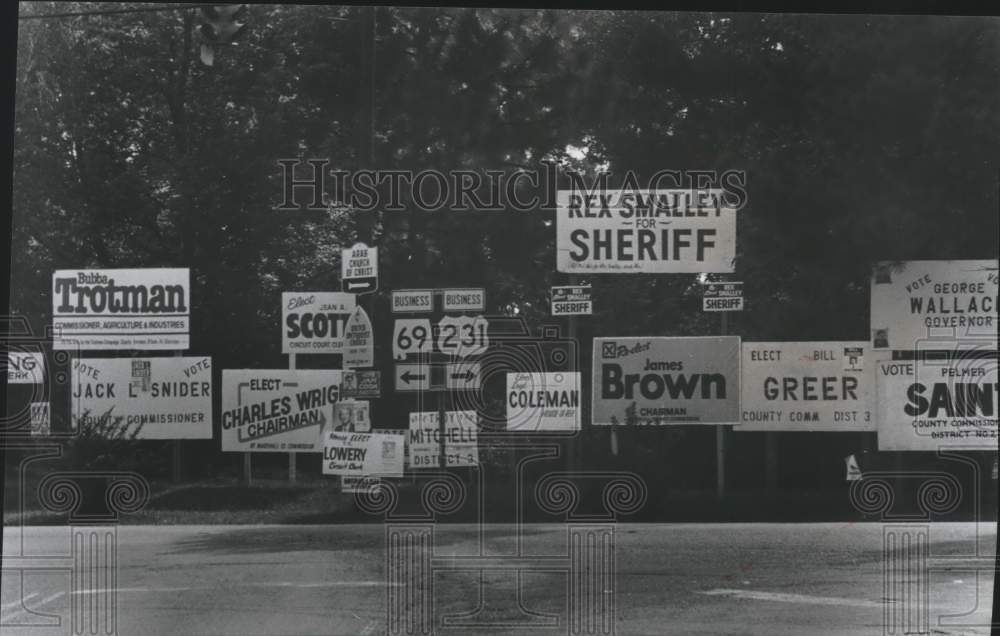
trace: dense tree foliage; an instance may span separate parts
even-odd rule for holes
[[[212,354],[218,368],[284,366],[279,343],[279,294],[284,290],[339,289],[339,249],[360,236],[381,247],[382,282],[373,317],[377,334],[392,333],[386,290],[427,285],[484,285],[492,313],[517,311],[535,326],[546,319],[548,287],[567,280],[555,271],[555,232],[551,212],[422,212],[406,201],[404,211],[277,211],[283,193],[278,158],[330,158],[330,168],[521,170],[543,159],[591,173],[604,166],[616,177],[630,170],[644,178],[661,169],[746,170],[749,199],[739,218],[737,279],[746,280],[747,310],[732,320],[731,331],[751,340],[867,339],[868,279],[873,261],[890,259],[995,257],[998,251],[997,164],[1000,151],[1000,22],[978,18],[960,18],[377,8],[374,12],[374,47],[365,66],[366,8],[249,5],[247,31],[237,45],[218,50],[212,68],[198,62],[198,18],[195,9],[21,21],[19,28],[16,110],[12,308],[42,326],[49,322],[51,273],[55,268],[169,266],[192,268],[192,352]],[[584,351],[592,335],[691,335],[717,332],[716,317],[702,315],[692,276],[595,276],[595,315],[579,326]],[[32,13],[99,9],[102,3],[34,3],[23,10]],[[379,342],[379,359],[388,362],[387,342]]]

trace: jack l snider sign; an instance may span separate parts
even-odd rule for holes
[[[873,378],[870,372],[873,362],[867,342],[742,342],[741,419],[736,431],[876,431]]]
[[[210,357],[153,357],[149,358],[74,358],[72,365],[71,379],[72,411],[76,425],[108,431],[122,431],[125,438],[135,434],[135,439],[212,439],[212,373]]]
[[[736,336],[713,337],[619,337],[594,339],[592,388],[593,408],[593,424],[600,425],[734,424],[739,422],[740,374],[740,338]]]
[[[958,348],[959,344],[982,341],[984,345],[997,342],[998,314],[998,260],[956,260],[952,261],[914,261],[899,263],[878,263],[871,284],[871,318],[872,344],[875,349],[900,350],[944,350]]]
[[[733,273],[735,264],[736,228],[736,209],[727,206],[722,189],[696,190],[626,190],[589,193],[578,191],[559,191],[557,195],[556,234],[557,238],[557,271],[569,273]]]
[[[283,292],[282,297],[282,320],[283,328],[282,353],[288,354],[335,353],[342,353],[345,347],[345,329],[348,318],[356,309],[356,295],[344,292]]]
[[[551,288],[551,312],[553,316],[568,315],[592,315],[592,289],[590,285],[580,286],[556,286]]]
[[[998,442],[998,408],[1000,401],[998,390],[998,359],[969,359],[955,355],[946,360],[923,359],[903,361],[879,359],[875,367],[878,408],[878,449],[889,451],[905,450],[934,451],[958,447],[996,451]]]
[[[186,350],[189,346],[190,314],[190,293],[189,268],[150,268],[146,269],[58,270],[53,273],[53,345],[54,349],[117,350]]]
[[[334,405],[341,399],[340,392],[342,372],[338,370],[222,370],[222,436],[221,447],[223,451],[250,452],[322,452],[321,427],[334,428]]]
[[[543,373],[531,372],[510,372],[506,374],[507,386],[506,406],[508,431],[578,431],[581,424],[580,406],[580,373],[547,372]]]
[[[327,430],[324,434],[323,463],[323,474],[359,476],[377,475],[402,477],[404,472],[405,444],[405,435],[381,433],[352,433]]]

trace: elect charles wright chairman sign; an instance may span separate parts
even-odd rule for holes
[[[324,425],[333,427],[335,404],[341,399],[340,392],[342,372],[338,370],[222,370],[222,450],[245,452],[323,452],[321,429]]]
[[[593,404],[593,421],[595,425],[620,424],[710,424],[735,423],[739,421],[740,377],[740,338],[736,336],[713,337],[618,337],[594,339],[592,390]]]
[[[723,189],[707,190],[631,190],[586,192],[559,191],[557,195],[556,228],[557,242],[557,270],[561,272],[586,274],[607,273],[734,273],[737,209],[727,206]]]
[[[190,293],[189,268],[148,268],[144,269],[112,269],[58,270],[53,273],[53,345],[54,349],[163,350],[186,350],[189,346],[190,316]]]

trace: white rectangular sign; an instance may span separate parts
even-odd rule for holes
[[[341,432],[370,432],[371,428],[370,413],[370,402],[351,399],[342,399],[334,405],[333,430]]]
[[[212,374],[210,357],[154,357],[150,358],[77,358],[73,360],[71,376],[71,411],[75,424],[108,435],[120,434],[127,438],[135,434],[135,439],[212,439]]]
[[[478,417],[475,411],[446,411],[444,421],[445,463],[447,467],[478,466]],[[441,434],[439,413],[435,411],[410,413],[410,438],[409,451],[410,463],[413,468],[435,468],[440,466],[440,452]]]
[[[734,431],[875,431],[873,362],[867,342],[742,342],[741,421]]]
[[[954,358],[949,360],[920,360],[894,361],[884,354],[876,363],[878,450],[895,451],[909,450],[934,451],[955,448],[975,448],[997,452],[998,412],[999,405],[997,359]]]
[[[589,284],[579,286],[556,286],[551,288],[551,312],[553,316],[566,315],[592,315],[592,288]]]
[[[8,384],[40,384],[44,383],[45,358],[43,354],[38,352],[8,351],[6,372]]]
[[[433,311],[433,290],[396,290],[392,292],[392,313],[429,313]]]
[[[581,425],[580,396],[580,373],[576,372],[508,372],[506,376],[507,386],[506,410],[507,414],[507,430],[520,432],[543,431],[578,431]]]
[[[379,433],[350,433],[327,430],[324,435],[323,462],[323,474],[359,476],[380,475],[402,477],[404,470],[405,444],[405,435]]]
[[[282,297],[282,322],[283,328],[282,353],[288,354],[331,353],[343,353],[345,346],[345,329],[348,318],[354,311],[356,306],[356,295],[344,292],[283,292]]]
[[[148,268],[144,269],[110,269],[56,270],[53,274],[52,300],[53,304],[53,347],[58,350],[72,349],[95,350],[186,350],[189,346],[190,316],[190,291],[189,268]]]
[[[743,282],[712,282],[703,285],[703,311],[743,311]]]
[[[443,312],[480,312],[485,311],[485,294],[483,288],[459,288],[457,289],[447,289],[443,290]]]
[[[739,422],[740,372],[740,338],[736,336],[711,337],[611,337],[594,339],[592,390],[593,403],[592,416],[594,425],[705,424],[734,424]]]
[[[998,316],[998,260],[979,260],[886,262],[878,264],[871,283],[871,332],[873,348],[887,350],[945,350],[958,348],[962,345],[980,343],[986,347],[997,342]]]
[[[557,244],[557,271],[584,274],[609,273],[732,273],[735,267],[736,209],[727,206],[721,189],[705,190],[612,190],[590,194],[579,191],[559,191],[557,195],[556,228]]]
[[[30,432],[31,436],[45,437],[51,434],[50,406],[48,402],[32,402],[30,405]]]
[[[222,431],[221,450],[226,451],[249,452],[322,452],[321,428],[327,426],[332,429],[334,405],[340,400],[340,387],[342,372],[338,370],[295,370],[281,369],[271,370],[240,369],[222,371]]]

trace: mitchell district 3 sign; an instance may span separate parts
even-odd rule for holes
[[[679,189],[675,190],[608,190],[591,194],[577,191],[558,191],[557,196],[556,227],[557,247],[557,272],[582,274],[612,273],[733,273],[735,268],[736,210],[727,206],[722,189],[701,190]]]
[[[740,338],[736,336],[712,337],[619,337],[594,339],[592,390],[593,406],[592,415],[594,425],[661,424],[736,424],[739,420],[740,378]]]

